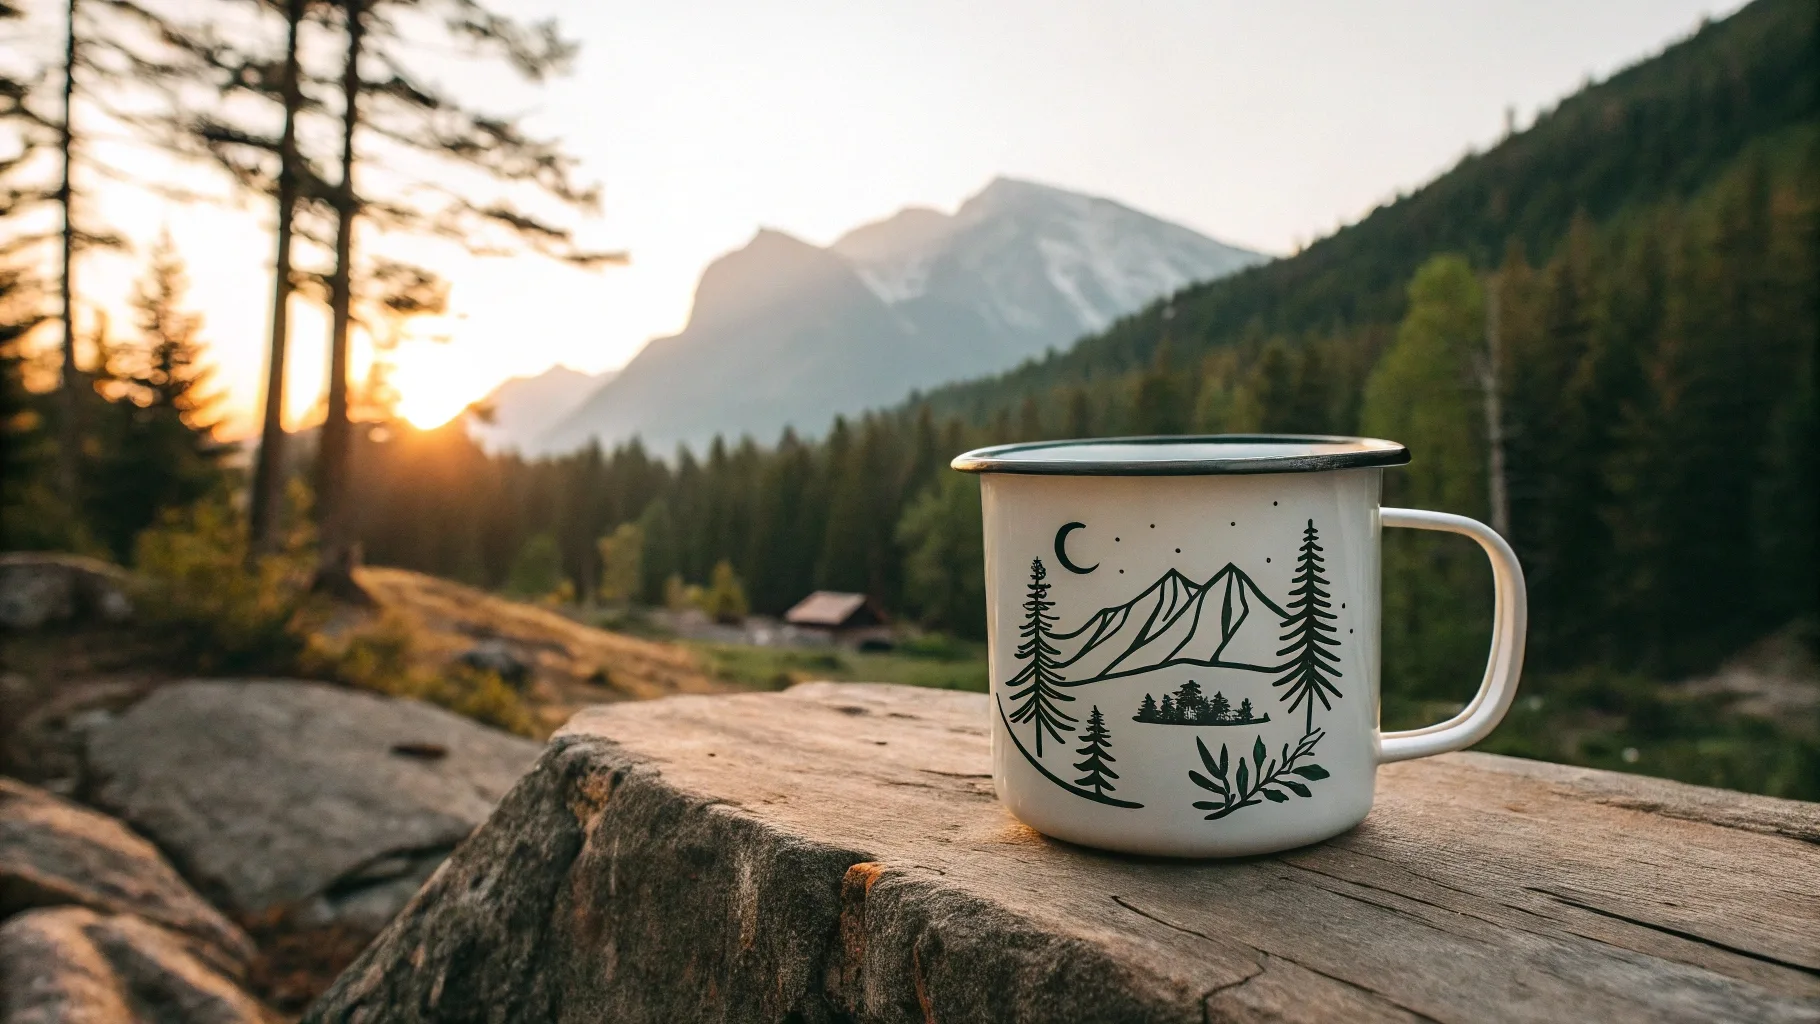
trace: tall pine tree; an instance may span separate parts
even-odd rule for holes
[[[1116,789],[1110,780],[1117,779],[1119,774],[1108,765],[1117,760],[1109,753],[1110,735],[1104,724],[1103,715],[1096,705],[1091,708],[1087,726],[1079,736],[1085,745],[1076,752],[1084,756],[1084,760],[1075,764],[1075,768],[1085,773],[1083,777],[1076,780],[1075,785],[1090,789],[1100,795]]]
[[[1338,618],[1331,611],[1330,593],[1322,588],[1330,582],[1321,575],[1323,568],[1322,548],[1313,521],[1309,520],[1305,529],[1292,598],[1287,607],[1290,613],[1289,627],[1281,638],[1287,645],[1277,653],[1291,657],[1283,666],[1284,675],[1272,683],[1276,687],[1287,687],[1278,698],[1290,702],[1289,711],[1306,706],[1305,733],[1313,733],[1312,714],[1317,698],[1325,709],[1331,709],[1330,695],[1337,698],[1342,695],[1332,680],[1339,677],[1338,658],[1329,648],[1338,647],[1337,629],[1328,623]]]
[[[1015,709],[1009,717],[1014,723],[1035,722],[1035,753],[1041,758],[1044,732],[1059,742],[1063,740],[1062,725],[1072,725],[1076,720],[1058,707],[1058,702],[1070,702],[1075,698],[1058,688],[1063,679],[1053,664],[1060,651],[1049,643],[1050,630],[1057,618],[1049,612],[1054,603],[1046,598],[1051,584],[1044,582],[1047,574],[1041,558],[1033,559],[1027,597],[1023,605],[1027,619],[1019,631],[1023,640],[1015,651],[1017,659],[1028,661],[1005,686]]]

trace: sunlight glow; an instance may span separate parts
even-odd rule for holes
[[[421,430],[439,427],[456,417],[471,403],[485,396],[502,376],[497,352],[491,359],[471,337],[464,344],[463,335],[452,330],[462,317],[421,317],[407,326],[407,336],[388,356],[387,384],[396,392],[396,413]]]

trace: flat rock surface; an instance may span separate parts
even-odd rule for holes
[[[1332,841],[1282,854],[1233,861],[1179,862],[1104,854],[1046,839],[1014,820],[994,799],[988,772],[988,706],[982,696],[884,686],[808,684],[782,694],[677,698],[584,711],[551,743],[537,767],[308,1015],[318,1021],[468,1020],[565,1021],[1752,1021],[1820,1021],[1820,807],[1471,753],[1384,767],[1377,805],[1364,825]]]
[[[0,1024],[276,1024],[277,1018],[211,965],[195,956],[189,945],[167,930],[134,916],[101,914],[79,907],[33,910],[0,923]]]
[[[153,846],[115,820],[14,780],[0,777],[0,920],[34,908],[73,905],[108,914],[133,914],[202,943],[205,956],[234,971],[244,967],[254,953],[247,935],[199,897],[178,875]]]
[[[122,713],[85,730],[89,801],[118,816],[152,839],[203,893],[235,913],[258,914],[277,908],[297,908],[306,923],[333,920],[382,926],[459,841],[474,829],[537,756],[538,745],[421,703],[319,684],[295,682],[195,681],[164,686]]]

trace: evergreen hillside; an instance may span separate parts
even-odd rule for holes
[[[1407,282],[1419,264],[1437,252],[1460,253],[1477,266],[1495,265],[1513,243],[1535,260],[1553,252],[1577,214],[1598,222],[1666,200],[1685,199],[1709,183],[1751,143],[1812,122],[1820,83],[1815,6],[1802,0],[1758,0],[1723,22],[1712,23],[1653,58],[1573,95],[1485,153],[1470,154],[1443,176],[1294,255],[1176,294],[1170,335],[1178,357],[1191,356],[1250,333],[1299,335],[1351,324],[1394,323],[1402,313]],[[1026,395],[1149,363],[1162,336],[1161,301],[1067,351],[1000,376],[939,389],[927,396],[938,412],[959,412],[983,422],[996,410]]]

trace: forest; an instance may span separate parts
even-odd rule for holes
[[[638,600],[660,602],[669,576],[704,583],[721,560],[738,571],[755,611],[777,614],[813,587],[866,591],[899,613],[965,635],[982,630],[974,485],[944,469],[952,455],[981,444],[1044,438],[1189,432],[1292,431],[1383,435],[1409,444],[1415,464],[1388,476],[1386,501],[1493,518],[1483,378],[1491,372],[1501,401],[1507,527],[1533,586],[1535,659],[1548,669],[1603,662],[1671,675],[1698,671],[1814,608],[1814,467],[1798,448],[1814,427],[1815,227],[1820,139],[1812,109],[1814,69],[1797,57],[1814,35],[1797,4],[1762,4],[1571,100],[1535,127],[1299,255],[1177,296],[1042,364],[834,423],[822,439],[719,439],[705,452],[650,453],[637,444],[536,462],[482,453],[456,424],[428,433],[390,426],[369,431],[356,453],[359,531],[369,558],[501,586],[532,537],[552,537],[577,594],[600,586],[600,539],[631,523],[642,533]],[[1390,569],[1391,605],[1434,663],[1398,665],[1394,674],[1427,678],[1477,656],[1477,626],[1442,644],[1480,590],[1476,555],[1414,544]],[[1689,140],[1682,160],[1620,198],[1593,187],[1627,179],[1625,162],[1590,184],[1584,205],[1565,205],[1558,168],[1580,152],[1588,110],[1605,110],[1600,154],[1640,152],[1660,135]],[[1496,247],[1445,237],[1417,255],[1417,239],[1491,177],[1507,234]],[[1374,280],[1409,250],[1392,302]],[[1487,311],[1497,310],[1498,365],[1486,365]],[[1714,115],[1722,82],[1736,111]],[[1574,143],[1567,154],[1543,148],[1550,137]],[[1729,137],[1701,143],[1701,125]]]
[[[833,424],[822,439],[719,439],[705,452],[650,453],[637,444],[537,462],[481,453],[458,427],[369,435],[355,457],[363,494],[359,531],[369,558],[501,585],[534,537],[560,551],[562,574],[578,594],[599,588],[602,538],[631,523],[641,543],[636,600],[661,603],[669,578],[705,583],[723,561],[742,579],[753,610],[776,615],[813,588],[865,591],[899,614],[933,628],[979,637],[984,625],[976,484],[943,468],[955,453],[991,442],[1128,434],[1277,431],[1380,435],[1407,443],[1415,463],[1387,474],[1385,503],[1460,512],[1500,524],[1521,556],[1531,585],[1531,671],[1577,701],[1622,713],[1631,692],[1707,672],[1769,634],[1792,631],[1811,649],[1816,611],[1815,502],[1815,339],[1820,333],[1820,128],[1814,117],[1813,18],[1796,3],[1763,2],[1564,102],[1535,125],[1303,252],[1230,279],[1189,289],[1050,359]],[[1443,538],[1391,537],[1386,563],[1386,720],[1467,691],[1484,657],[1490,579],[1476,551]],[[1494,490],[1485,398],[1495,393],[1502,468]],[[1736,770],[1812,776],[1811,759]]]
[[[687,585],[739,590],[751,611],[777,615],[815,588],[865,592],[903,621],[968,638],[985,631],[977,482],[945,468],[955,454],[988,443],[1083,436],[1240,432],[1367,434],[1407,443],[1415,462],[1386,475],[1385,503],[1465,513],[1498,525],[1521,556],[1532,592],[1527,696],[1489,749],[1644,770],[1810,799],[1820,794],[1820,740],[1807,725],[1736,719],[1719,700],[1665,697],[1667,684],[1708,673],[1769,637],[1792,637],[1812,655],[1817,623],[1815,338],[1820,337],[1820,120],[1816,119],[1815,15],[1802,0],[1761,0],[1645,62],[1566,99],[1530,126],[1293,256],[1167,298],[1068,349],[991,379],[961,383],[837,421],[814,436],[718,438],[706,451],[650,452],[638,443],[539,460],[482,451],[459,420],[430,431],[382,418],[347,423],[335,529],[371,563],[411,568],[484,586],[590,604],[662,604]],[[233,475],[207,428],[206,380],[181,303],[181,261],[166,251],[149,268],[134,340],[103,349],[82,421],[93,486],[59,517],[55,433],[66,411],[24,386],[29,360],[14,344],[5,348],[6,546],[89,548],[131,562],[139,533]],[[1412,725],[1465,698],[1484,663],[1490,578],[1477,551],[1444,537],[1389,537],[1385,569],[1385,725]],[[305,480],[318,436],[294,435],[270,475]],[[1557,711],[1596,725],[1564,739]],[[7,342],[36,321],[9,307]],[[0,305],[23,293],[9,278]]]

